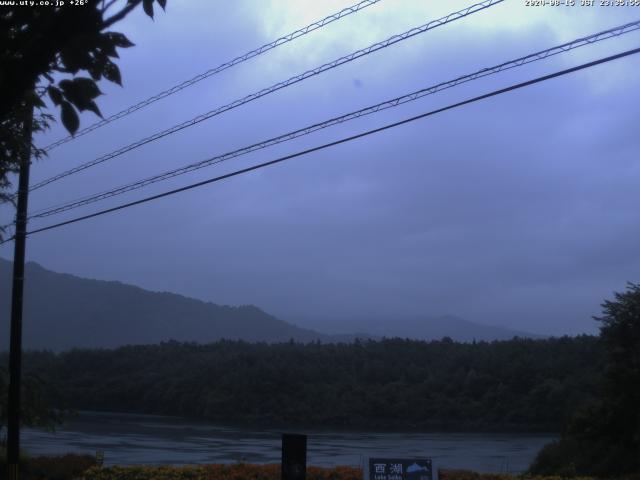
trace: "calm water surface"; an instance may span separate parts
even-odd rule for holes
[[[178,418],[157,416],[86,412],[82,412],[54,434],[26,428],[22,433],[22,446],[32,455],[76,452],[93,454],[98,450],[104,451],[106,465],[149,464],[232,463],[242,461],[253,463],[276,463],[280,461],[281,430],[277,430],[222,426]],[[437,468],[455,468],[470,469],[482,472],[509,472],[518,473],[524,471],[544,444],[554,439],[552,435],[520,434],[430,433],[389,433],[316,431],[308,429],[296,432],[308,434],[308,464],[320,466],[350,465],[359,467],[369,456],[388,457],[432,457]]]

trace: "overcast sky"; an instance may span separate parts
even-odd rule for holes
[[[302,324],[308,316],[458,315],[469,320],[547,334],[593,332],[600,303],[631,281],[640,281],[640,155],[639,114],[640,56],[635,56],[454,110],[366,138],[168,198],[29,237],[27,258],[53,270],[98,279],[118,280],[154,290],[175,292],[220,304],[254,304],[282,318]],[[509,1],[423,34],[273,94],[33,193],[30,202],[33,211],[158,173],[592,33],[640,18],[640,7],[526,7],[523,0]],[[151,21],[140,10],[116,26],[137,45],[120,53],[124,88],[104,83],[98,104],[105,116],[351,4],[354,0],[190,1],[169,0],[167,10]],[[32,183],[348,53],[471,4],[466,1],[386,0],[210,79],[51,152],[50,158],[33,165]],[[640,45],[640,33],[636,32],[445,91],[415,102],[73,212],[31,223],[35,228],[301,150],[557,70]],[[58,125],[37,141],[44,145],[65,135]],[[13,245],[3,245],[0,254],[10,259]],[[89,113],[81,118],[84,126],[96,120]],[[1,220],[13,218],[5,206]]]

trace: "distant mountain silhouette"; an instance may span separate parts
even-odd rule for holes
[[[34,262],[27,262],[26,273],[23,342],[25,348],[63,350],[75,347],[109,348],[129,344],[148,344],[171,340],[204,343],[222,339],[240,339],[251,342],[314,341],[330,342],[351,341],[355,338],[401,337],[424,339],[439,339],[445,336],[461,341],[507,339],[516,336],[535,336],[498,327],[483,326],[454,317],[387,319],[373,319],[366,317],[351,319],[318,320],[311,326],[323,332],[302,328],[279,319],[254,306],[223,306],[167,292],[153,292],[119,282],[88,279],[50,271]],[[0,258],[0,352],[8,348],[11,273],[12,263]]]
[[[305,319],[303,323],[310,328],[329,334],[344,334],[348,332],[356,332],[365,331],[373,337],[396,337],[426,340],[440,339],[444,337],[449,337],[456,341],[469,342],[474,341],[509,340],[516,336],[530,338],[544,338],[544,336],[516,330],[512,330],[505,327],[484,325],[472,322],[452,315],[436,316],[413,316],[400,315],[396,316],[366,316],[335,318],[318,317]]]
[[[108,348],[129,344],[147,344],[170,340],[191,341],[203,343],[225,338],[272,342],[293,340],[300,341],[331,341],[330,337],[286,323],[253,306],[222,306],[166,292],[153,292],[119,282],[93,280],[49,271],[33,261],[26,264],[25,300],[23,330],[23,341],[26,348],[60,350],[76,347],[91,347]],[[11,262],[0,258],[0,297],[1,301],[0,350],[8,349]]]

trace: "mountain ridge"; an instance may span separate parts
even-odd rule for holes
[[[527,338],[546,338],[546,336],[495,325],[488,325],[475,323],[454,315],[441,315],[437,316],[421,315],[400,315],[394,316],[391,322],[389,316],[362,315],[346,317],[306,317],[304,323],[310,328],[332,334],[344,334],[348,332],[366,331],[370,335],[376,337],[397,337],[424,340],[440,339],[444,337],[450,337],[458,341],[469,342],[473,341],[508,340],[516,336]]]
[[[461,341],[507,339],[517,335],[535,337],[531,334],[475,324],[458,318],[456,325],[436,325],[434,317],[419,317],[418,324],[365,317],[344,327],[345,323],[341,321],[342,330],[329,332],[332,321],[325,319],[315,325],[302,327],[297,322],[285,321],[264,311],[255,305],[229,306],[196,299],[172,292],[156,292],[122,282],[111,280],[88,279],[71,274],[54,272],[35,262],[27,262],[26,269],[23,342],[26,349],[49,349],[58,351],[73,348],[112,348],[129,344],[151,344],[170,340],[205,343],[223,339],[273,343],[292,340],[302,342],[348,342],[358,338],[400,337],[426,339],[448,336]],[[10,298],[11,262],[0,257],[0,300],[4,300],[0,308],[0,334],[8,339]],[[463,335],[464,328],[473,335]]]
[[[24,322],[24,343],[26,348],[60,350],[77,347],[109,348],[127,344],[157,343],[168,340],[209,342],[224,338],[274,342],[292,339],[300,341],[330,341],[331,337],[281,321],[253,305],[231,306],[206,302],[170,292],[154,292],[118,281],[87,279],[70,274],[53,272],[34,262],[27,262],[26,267]],[[3,298],[1,315],[8,337],[9,301],[11,263],[2,259],[0,263],[0,294]]]

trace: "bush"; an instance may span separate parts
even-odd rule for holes
[[[55,457],[44,456],[38,457],[23,457],[21,463],[21,479],[26,480],[74,480],[82,476],[82,474],[92,467],[96,466],[96,461],[94,457],[88,455],[69,454]],[[0,454],[0,480],[6,479],[6,457]]]
[[[484,474],[466,470],[455,470],[439,470],[439,479],[442,480],[514,480],[513,476],[505,474]]]
[[[99,468],[95,467],[85,472],[82,478],[86,480],[203,480],[280,480],[281,476],[280,464],[262,465],[240,464],[223,465],[216,464],[214,465],[190,466],[175,467],[171,466],[138,466]],[[307,480],[362,480],[362,472],[359,468],[347,467],[324,468],[320,467],[307,467]]]
[[[571,460],[579,456],[579,447],[576,442],[566,439],[562,439],[548,444],[543,447],[537,455],[529,470],[530,474],[547,476],[554,475],[559,475],[563,477],[573,477],[577,475],[577,471],[575,462]]]

